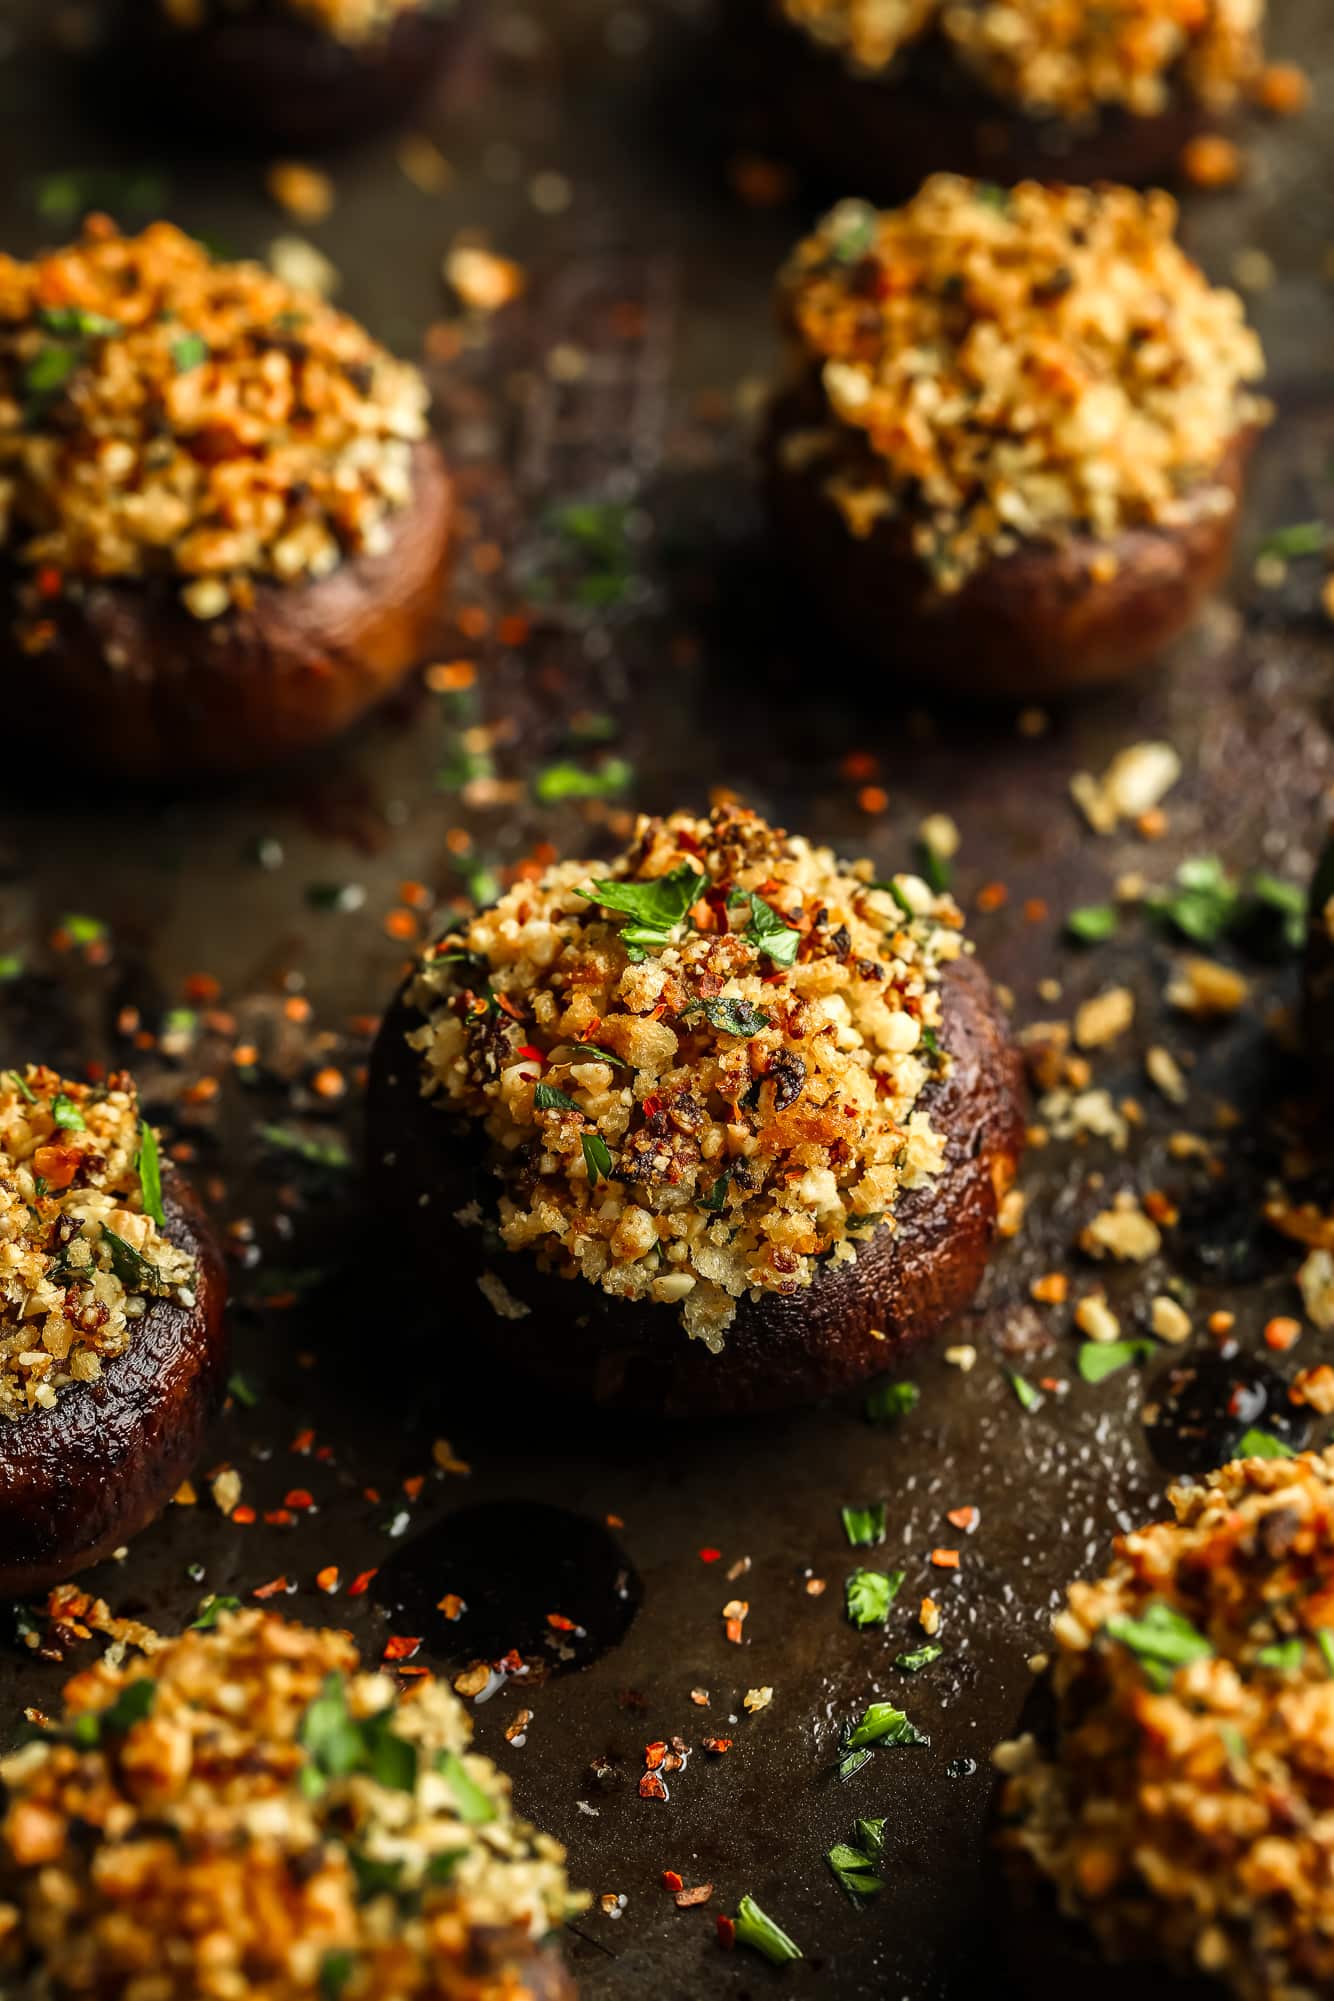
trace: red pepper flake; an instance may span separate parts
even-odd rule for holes
[[[957,1549],[941,1548],[934,1548],[931,1553],[930,1561],[936,1567],[944,1569],[958,1569],[960,1562],[960,1555]]]
[[[402,1484],[405,1495],[414,1502],[420,1497],[425,1481],[425,1475],[406,1476]]]
[[[1276,1316],[1267,1323],[1264,1330],[1264,1340],[1271,1350],[1282,1352],[1292,1347],[1300,1338],[1302,1330],[1300,1321],[1284,1316]]]
[[[605,1525],[610,1528],[617,1529],[624,1528],[625,1524],[624,1519],[617,1514],[609,1513],[604,1516]]]
[[[1009,897],[1008,887],[1000,882],[992,882],[983,886],[977,893],[976,906],[980,912],[987,913],[997,910],[1005,905]]]
[[[340,1580],[340,1571],[337,1565],[330,1564],[321,1569],[316,1575],[315,1581],[318,1588],[323,1592],[329,1595],[336,1593]]]
[[[447,1620],[452,1622],[458,1619],[466,1609],[466,1603],[459,1594],[450,1592],[445,1594],[437,1604],[436,1609],[442,1612]]]
[[[546,1618],[546,1623],[555,1630],[561,1632],[574,1633],[580,1630],[576,1622],[563,1615],[556,1613],[547,1613]]]
[[[713,1563],[720,1560],[722,1554],[721,1550],[713,1547],[702,1547],[697,1552],[701,1561],[707,1564]]]
[[[712,1896],[714,1886],[710,1883],[689,1888],[682,1888],[675,1896],[675,1902],[678,1908],[683,1909],[692,1908],[706,1903]]]
[[[645,1747],[645,1763],[650,1771],[655,1770],[663,1763],[668,1751],[668,1744],[663,1740],[656,1740]]]
[[[733,1918],[723,1913],[717,1913],[715,1920],[718,1942],[721,1948],[728,1951],[733,1950],[735,1945],[735,1924]]]
[[[255,1508],[249,1504],[242,1504],[233,1509],[230,1519],[235,1523],[247,1526],[256,1522],[257,1516]]]
[[[348,1589],[348,1597],[358,1597],[365,1594],[378,1571],[378,1566],[358,1574]]]
[[[668,1796],[664,1782],[655,1772],[649,1771],[642,1776],[639,1783],[639,1797],[644,1798],[666,1800]]]
[[[980,1521],[980,1510],[975,1506],[965,1506],[948,1511],[947,1518],[952,1525],[967,1533],[973,1533]]]
[[[264,1516],[265,1524],[273,1526],[288,1526],[293,1524],[296,1518],[292,1511],[284,1507],[266,1511]]]
[[[313,1495],[307,1490],[299,1488],[294,1488],[287,1493],[284,1500],[285,1507],[300,1511],[306,1511],[314,1508],[315,1504]]]
[[[410,1660],[418,1651],[422,1644],[422,1637],[391,1635],[386,1642],[383,1655],[384,1662],[390,1663]]]
[[[543,1052],[531,1044],[524,1044],[519,1047],[517,1054],[521,1059],[534,1062],[540,1066],[544,1065],[546,1059]]]
[[[193,973],[186,978],[183,990],[185,999],[196,1004],[209,1004],[219,999],[222,991],[221,983],[215,976],[205,973]]]
[[[294,1453],[308,1456],[313,1446],[316,1435],[314,1429],[307,1429],[298,1433],[294,1438],[289,1449]]]
[[[252,1595],[258,1599],[264,1600],[289,1590],[288,1581],[285,1575],[274,1579],[263,1585],[254,1588]]]
[[[703,1740],[703,1747],[706,1752],[716,1755],[723,1755],[732,1748],[733,1739],[723,1737],[712,1737]]]
[[[664,1869],[661,1878],[663,1888],[674,1894],[684,1889],[684,1878],[674,1870]]]
[[[889,804],[889,796],[885,788],[875,785],[867,785],[857,793],[857,804],[862,812],[873,817],[885,813]]]

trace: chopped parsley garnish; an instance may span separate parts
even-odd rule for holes
[[[1007,1371],[1007,1378],[1016,1398],[1024,1410],[1031,1413],[1039,1409],[1044,1401],[1041,1394],[1021,1373],[1014,1371]]]
[[[1233,1457],[1237,1459],[1276,1459],[1294,1456],[1291,1449],[1273,1434],[1263,1429],[1253,1427],[1246,1430],[1238,1441]]]
[[[22,956],[17,953],[1,953],[0,958],[0,983],[8,983],[22,976],[25,969]]]
[[[1084,906],[1073,910],[1067,915],[1066,928],[1068,935],[1079,942],[1089,944],[1104,942],[1116,933],[1119,920],[1115,907],[1110,904]]]
[[[492,1799],[468,1774],[459,1755],[451,1750],[441,1754],[436,1767],[448,1782],[455,1806],[461,1820],[468,1826],[482,1825],[497,1819],[497,1808]]]
[[[156,1681],[147,1677],[139,1677],[127,1683],[110,1705],[104,1709],[83,1711],[73,1721],[71,1733],[76,1744],[86,1748],[97,1746],[107,1735],[123,1735],[134,1725],[148,1716],[152,1709],[156,1694]]]
[[[354,1163],[343,1141],[335,1136],[312,1138],[289,1127],[268,1123],[258,1126],[259,1137],[272,1149],[290,1154],[308,1165],[339,1172],[349,1171]]]
[[[101,1240],[107,1245],[113,1273],[128,1290],[138,1292],[156,1292],[162,1287],[160,1269],[103,1222],[101,1228]]]
[[[552,763],[538,773],[533,784],[534,796],[540,804],[549,805],[563,801],[614,798],[625,792],[634,781],[635,769],[625,758],[607,758],[597,770],[590,771],[569,760]]]
[[[775,966],[786,969],[794,965],[799,951],[801,940],[800,933],[790,928],[765,900],[754,892],[749,892],[751,919],[748,935],[759,951],[769,958]]]
[[[241,1609],[241,1599],[231,1595],[211,1594],[200,1604],[197,1616],[191,1623],[189,1630],[210,1631],[215,1629],[222,1614]]]
[[[1176,1669],[1195,1661],[1213,1657],[1214,1648],[1185,1616],[1164,1601],[1154,1601],[1147,1606],[1142,1616],[1117,1615],[1108,1620],[1104,1630],[1110,1638],[1127,1647],[1139,1661],[1151,1683],[1160,1689],[1168,1686]]]
[[[154,1130],[146,1121],[140,1120],[140,1143],[135,1158],[135,1167],[139,1175],[144,1211],[161,1230],[166,1226],[158,1146]]]
[[[1145,1360],[1155,1352],[1155,1343],[1145,1339],[1129,1339],[1109,1342],[1086,1341],[1079,1348],[1078,1367],[1081,1378],[1087,1383],[1096,1384],[1131,1364]]]
[[[40,307],[36,315],[37,322],[44,330],[57,335],[88,339],[117,337],[124,333],[125,327],[121,322],[90,310],[73,306]]]
[[[920,872],[930,888],[938,895],[946,893],[951,888],[952,872],[949,859],[923,839],[918,845],[918,855]]]
[[[706,1019],[715,1030],[745,1038],[753,1037],[769,1024],[769,1017],[750,1002],[743,999],[704,1000],[701,1005]]]
[[[902,1570],[887,1573],[859,1567],[847,1576],[845,1587],[845,1601],[847,1616],[854,1626],[862,1629],[886,1623],[889,1610],[903,1583],[905,1574]]]
[[[1327,1673],[1334,1679],[1334,1629],[1321,1628],[1316,1631],[1315,1636]]]
[[[63,1093],[56,1093],[51,1102],[51,1113],[54,1124],[61,1130],[82,1131],[87,1129],[82,1113],[70,1098]]]
[[[1299,1636],[1294,1636],[1286,1640],[1268,1645],[1258,1650],[1254,1657],[1257,1665],[1285,1674],[1299,1672],[1305,1656],[1305,1640]]]
[[[885,1887],[883,1879],[874,1873],[876,1855],[864,1848],[845,1843],[837,1843],[827,1853],[825,1859],[841,1887],[855,1899],[873,1896]],[[883,1827],[883,1823],[859,1823],[857,1827],[877,1825]]]
[[[897,1655],[894,1664],[899,1670],[910,1673],[916,1673],[940,1658],[944,1650],[939,1642],[929,1641],[917,1648]]]
[[[803,1958],[801,1950],[789,1936],[747,1895],[740,1899],[734,1922],[735,1943],[760,1951],[772,1964],[783,1964]]]
[[[1273,556],[1290,559],[1321,553],[1328,547],[1331,539],[1330,530],[1321,521],[1308,521],[1285,525],[1274,531],[1260,544],[1257,555],[1261,557]]]
[[[330,1781],[359,1771],[388,1789],[412,1792],[417,1776],[417,1746],[393,1733],[391,1707],[357,1721],[348,1710],[344,1678],[334,1671],[325,1678],[319,1695],[309,1705],[297,1730],[297,1740],[308,1758],[300,1773],[300,1786],[307,1798],[318,1798],[326,1791]]]
[[[581,1109],[573,1098],[559,1089],[544,1082],[538,1082],[534,1089],[534,1107],[539,1111],[557,1110],[570,1111],[582,1115]]]
[[[631,918],[631,923],[621,934],[631,960],[638,961],[651,949],[661,949],[671,943],[671,935],[706,885],[705,878],[689,864],[683,864],[666,876],[645,882],[596,879],[587,887],[576,890],[578,895],[612,913]]]
[[[36,1096],[21,1073],[16,1070],[10,1070],[7,1074],[16,1089],[26,1102],[34,1105],[37,1101]]]
[[[595,1183],[601,1179],[611,1179],[613,1172],[613,1161],[606,1143],[599,1133],[581,1133],[581,1146],[589,1179]]]
[[[595,1060],[605,1062],[615,1067],[630,1068],[625,1058],[598,1045],[590,1043],[580,1043],[578,1047],[577,1061]]]
[[[346,1949],[333,1949],[325,1952],[321,1960],[318,1977],[320,2001],[340,2001],[356,1968],[356,1957]]]
[[[1300,950],[1304,940],[1308,894],[1304,886],[1287,882],[1265,870],[1254,871],[1242,882],[1232,875],[1215,855],[1190,858],[1178,866],[1172,888],[1145,899],[1150,914],[1170,924],[1193,942],[1213,946],[1226,937],[1247,936],[1258,950],[1277,945],[1288,951]]]
[[[870,1546],[885,1541],[887,1505],[881,1502],[861,1507],[846,1505],[841,1510],[841,1520],[848,1543],[852,1547]]]
[[[731,1172],[730,1168],[724,1168],[712,1185],[700,1198],[701,1206],[712,1213],[721,1213],[725,1206],[727,1189]]]
[[[551,511],[550,524],[566,544],[578,573],[572,580],[572,601],[587,609],[605,609],[621,602],[629,590],[634,574],[633,546],[630,531],[631,510],[625,503],[613,501],[578,501],[565,504]],[[546,579],[532,579],[540,595],[551,593]]]
[[[210,350],[205,339],[197,333],[187,333],[173,342],[170,351],[174,368],[181,373],[188,372],[199,366],[208,358]]]
[[[60,920],[59,929],[65,933],[74,945],[87,946],[101,941],[107,936],[107,926],[101,919],[79,913],[66,913]]]
[[[53,345],[41,347],[23,371],[22,386],[30,398],[40,399],[54,395],[63,389],[78,367],[82,357],[78,347]]]
[[[877,219],[876,213],[870,204],[846,199],[838,205],[835,216],[837,227],[829,242],[830,255],[835,262],[845,265],[857,264],[869,252],[875,242]]]
[[[905,1713],[889,1702],[881,1701],[869,1705],[859,1722],[849,1733],[843,1747],[845,1753],[878,1746],[929,1746],[930,1738],[910,1722]]]
[[[255,1408],[259,1402],[259,1394],[242,1372],[236,1371],[227,1379],[227,1393],[237,1402],[246,1408]]]
[[[874,1386],[865,1399],[865,1416],[872,1422],[892,1422],[912,1411],[920,1400],[920,1390],[913,1382],[886,1379]]]

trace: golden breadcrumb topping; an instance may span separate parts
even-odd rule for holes
[[[441,12],[451,9],[454,0],[276,0],[277,5],[334,39],[352,46],[368,43],[384,35],[401,14],[418,11]],[[268,4],[268,0],[158,0],[163,12],[173,25],[185,29],[197,28],[213,17]]]
[[[1179,82],[1213,111],[1226,108],[1259,73],[1265,0],[1043,0],[777,0],[784,15],[863,74],[883,73],[903,49],[932,29],[989,91],[1028,112],[1080,120],[1111,106],[1148,116],[1164,110]]]
[[[1139,523],[1170,526],[1202,508],[1230,509],[1235,501],[1217,476],[1235,438],[1268,413],[1248,387],[1263,375],[1263,353],[1234,292],[1211,286],[1175,241],[1176,205],[1166,194],[1022,184],[1011,191],[939,174],[898,211],[844,201],[797,250],[780,278],[779,301],[810,415],[810,426],[794,426],[780,445],[785,465],[818,478],[854,534],[864,536],[887,517],[907,523],[915,550],[945,590],[955,589],[987,559],[1080,530],[1105,539]]]
[[[1172,1490],[1173,1519],[1118,1538],[1110,1572],[1095,1582],[1074,1584],[1053,1626],[1054,1735],[1002,1746],[1004,1845],[1051,1882],[1063,1911],[1089,1925],[1110,1957],[1156,1959],[1180,1974],[1203,1970],[1244,2001],[1310,2001],[1334,1982],[1334,1452],[1234,1462],[1199,1485]]]
[[[702,821],[687,814],[639,821],[632,844],[605,868],[574,860],[520,885],[426,955],[410,997],[429,1019],[408,1038],[423,1060],[422,1090],[443,1108],[483,1123],[500,1185],[500,1234],[509,1250],[536,1252],[544,1266],[620,1297],[680,1306],[685,1328],[716,1349],[742,1295],[793,1294],[811,1283],[825,1260],[851,1261],[881,1220],[889,1228],[898,1192],[922,1185],[943,1167],[942,1143],[918,1099],[941,1065],[939,967],[962,952],[958,908],[912,875],[877,884],[869,862],[853,867],[731,805]]]
[[[71,1081],[44,1067],[29,1065],[25,1071],[0,1071],[0,1418],[13,1419],[50,1407],[68,1384],[97,1380],[104,1361],[128,1349],[137,1323],[157,1296],[193,1306],[196,1264],[164,1235],[156,1137],[142,1120],[132,1080],[119,1072],[97,1087]]]
[[[34,605],[94,578],[170,577],[189,611],[204,620],[250,600],[256,579],[289,583],[325,576],[347,556],[388,548],[393,514],[411,499],[413,444],[425,433],[426,390],[416,370],[390,356],[353,320],[253,263],[215,262],[200,244],[165,222],[126,239],[104,218],[93,218],[78,243],[28,263],[0,256],[0,538],[34,574]]]
[[[178,2001],[521,2001],[530,1991],[518,1972],[522,1956],[580,1903],[569,1895],[560,1845],[513,1817],[508,1779],[468,1747],[472,1727],[450,1690],[425,1679],[401,1699],[387,1676],[365,1672],[347,1635],[303,1628],[261,1611],[221,1612],[212,1631],[190,1630],[148,1659],[115,1669],[104,1662],[69,1681],[60,1723],[0,1765],[7,1801],[0,1829],[0,1969],[30,1977],[33,1994]]]

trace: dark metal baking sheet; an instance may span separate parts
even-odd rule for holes
[[[225,1522],[200,1490],[91,1581],[116,1608],[176,1627],[202,1594],[289,1580],[274,1601],[296,1616],[345,1622],[374,1651],[390,1630],[424,1635],[423,1661],[454,1670],[511,1636],[542,1656],[545,1613],[575,1615],[590,1633],[567,1672],[508,1682],[477,1710],[479,1741],[511,1771],[521,1808],[569,1842],[574,1880],[627,1899],[616,1919],[594,1908],[568,1944],[585,1996],[836,1995],[843,2001],[994,1993],[981,1870],[990,1748],[1014,1722],[1056,1592],[1162,1493],[1139,1418],[1142,1377],[1079,1384],[1067,1316],[1032,1306],[1030,1278],[1067,1258],[1076,1228],[1119,1187],[1180,1194],[1184,1218],[1157,1266],[1102,1275],[1130,1319],[1173,1270],[1198,1287],[1197,1318],[1226,1301],[1252,1348],[1268,1315],[1292,1307],[1296,1254],[1257,1225],[1269,1117],[1304,1081],[1268,1017],[1295,997],[1291,966],[1249,965],[1256,999],[1238,1021],[1204,1032],[1168,1016],[1160,997],[1176,948],[1142,924],[1083,956],[1060,943],[1060,915],[1135,868],[1158,880],[1201,851],[1299,878],[1309,865],[1330,779],[1330,641],[1308,576],[1273,597],[1255,591],[1248,560],[1266,527],[1321,511],[1329,460],[1331,150],[1322,116],[1256,130],[1240,190],[1188,202],[1187,237],[1215,275],[1268,257],[1275,281],[1251,296],[1284,413],[1259,458],[1235,591],[1165,673],[1023,735],[1011,714],[930,713],[926,690],[884,687],[792,601],[758,531],[745,413],[774,358],[767,285],[811,198],[760,209],[734,200],[713,143],[721,90],[702,9],[583,1],[494,9],[422,120],[454,168],[442,195],[410,186],[386,140],[335,160],[336,211],[311,235],[343,272],[342,301],[409,353],[447,312],[438,263],[458,230],[477,227],[530,270],[528,298],[432,378],[481,533],[505,549],[507,582],[465,558],[455,602],[487,612],[486,637],[442,628],[440,658],[479,661],[477,708],[419,693],[302,770],[248,786],[144,798],[78,776],[96,746],[28,743],[2,809],[0,944],[27,968],[2,994],[5,1057],[136,1061],[232,1234],[238,1364],[258,1398],[222,1417],[207,1465],[235,1464],[258,1523]],[[925,1357],[920,1408],[892,1431],[864,1423],[858,1402],[751,1425],[670,1428],[525,1408],[517,1395],[480,1394],[450,1348],[449,1266],[409,1283],[355,1176],[306,1168],[256,1137],[265,1119],[356,1141],[356,1092],[331,1105],[308,1085],[323,1061],[354,1071],[406,951],[383,927],[405,880],[455,898],[469,869],[504,867],[547,839],[565,850],[605,843],[605,807],[541,803],[533,782],[554,760],[631,762],[634,802],[661,809],[729,785],[792,827],[901,866],[923,813],[947,809],[963,829],[959,894],[1003,881],[1009,899],[972,929],[1022,1021],[1068,1015],[1079,997],[1124,980],[1137,995],[1135,1029],[1096,1064],[1097,1080],[1144,1106],[1128,1152],[1051,1145],[1028,1160],[1029,1219],[953,1339],[978,1347],[971,1374]],[[40,45],[50,10],[21,6],[0,23],[3,242],[22,251],[54,236],[52,175],[161,172],[170,214],[239,254],[291,228],[264,197],[262,162],[193,152],[118,118],[116,93]],[[1069,804],[1069,776],[1154,737],[1174,742],[1185,763],[1163,840],[1093,839]],[[555,508],[582,498],[628,502],[630,588],[610,612],[572,611]],[[909,1573],[886,1635],[853,1633],[841,1616],[844,1501],[888,1501],[887,1557]],[[1203,1203],[1164,1144],[1174,1128],[1211,1131],[1219,1099],[1241,1110],[1247,1186]],[[847,1784],[829,1776],[841,1726],[877,1695],[900,1697],[932,1747],[884,1753]],[[749,1890],[799,1940],[807,1959],[781,1972],[717,1949],[712,1915]],[[864,1814],[888,1816],[887,1890],[853,1909],[820,1858]],[[219,983],[214,1017],[176,1057],[133,1048],[125,1008],[156,1030],[202,972]],[[1334,28],[1318,0],[1277,7],[1276,44],[1334,84]],[[0,1659],[4,1716],[52,1701],[62,1669],[21,1649]],[[893,1670],[927,1588],[943,1604],[943,1659],[914,1679]],[[637,1796],[644,1744],[678,1734],[694,1747],[665,1804]],[[459,796],[460,728],[492,729],[496,804]],[[1191,1061],[1189,1106],[1169,1108],[1144,1083],[1143,1050],[1160,1040]],[[1073,1380],[1032,1415],[1019,1409],[1005,1371]],[[680,1914],[659,1883],[664,1868],[716,1887],[711,1905]],[[293,1271],[334,1273],[287,1311],[254,1305]],[[843,760],[867,752],[890,803],[868,816]],[[110,947],[59,949],[67,912],[105,920]],[[467,1572],[478,1609],[452,1628],[429,1608]],[[497,620],[555,580],[524,646]],[[720,1608],[735,1593],[751,1604],[742,1648],[726,1643]],[[356,886],[360,908],[315,909],[315,885]],[[295,1487],[319,1504],[289,1525],[264,1523]],[[472,1465],[469,1477],[433,1469],[437,1438]],[[930,1568],[939,1543],[962,1547],[957,1577]],[[589,716],[613,719],[604,749],[583,746]],[[945,1511],[976,1505],[977,1533],[960,1537]],[[502,1734],[522,1706],[535,1712],[521,1746]],[[238,1040],[259,1048],[256,1076],[229,1060]],[[22,687],[14,688],[7,737],[23,741]],[[740,1698],[768,1684],[773,1703],[749,1717]],[[333,1562],[343,1587],[330,1598],[313,1581]],[[357,1599],[346,1584],[376,1565],[381,1578]],[[722,1759],[698,1748],[710,1733],[735,1739]],[[446,846],[452,828],[475,843],[461,863]]]

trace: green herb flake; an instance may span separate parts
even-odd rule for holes
[[[21,385],[29,397],[39,398],[53,396],[63,389],[80,366],[81,354],[77,347],[51,344],[40,348],[23,372]]]
[[[1076,908],[1069,913],[1066,920],[1066,932],[1072,939],[1085,944],[1101,943],[1113,937],[1118,929],[1118,913],[1113,905],[1104,903]]]
[[[1321,553],[1330,545],[1330,530],[1320,520],[1283,525],[1266,537],[1257,550],[1258,557],[1278,557],[1288,560]]]
[[[918,844],[917,852],[921,875],[932,891],[939,895],[947,893],[952,886],[952,869],[949,859],[923,839]]]
[[[134,1164],[139,1177],[144,1211],[160,1230],[166,1226],[158,1145],[154,1130],[148,1122],[140,1119],[140,1141]]]
[[[853,1547],[871,1546],[885,1541],[887,1508],[884,1502],[860,1507],[848,1505],[841,1509],[841,1520],[848,1544]]]
[[[129,1291],[157,1293],[164,1290],[159,1268],[104,1223],[101,1227],[101,1241],[107,1246],[113,1273]]]
[[[1334,1679],[1334,1629],[1319,1628],[1314,1635],[1328,1675]]]
[[[79,1131],[87,1130],[85,1119],[73,1101],[63,1093],[56,1093],[51,1102],[51,1114],[54,1124],[62,1130]]]
[[[801,1950],[782,1928],[764,1912],[751,1896],[747,1895],[740,1899],[734,1922],[734,1935],[736,1944],[753,1948],[775,1965],[796,1961],[803,1957]]]
[[[887,1379],[874,1386],[865,1399],[865,1415],[871,1422],[893,1422],[915,1409],[920,1400],[920,1389],[912,1382]]]
[[[1239,1440],[1233,1455],[1234,1459],[1277,1459],[1294,1457],[1292,1450],[1273,1434],[1263,1429],[1253,1427],[1246,1430]]]
[[[1078,1368],[1080,1376],[1086,1383],[1097,1384],[1128,1366],[1146,1359],[1155,1353],[1155,1343],[1144,1339],[1128,1339],[1109,1342],[1087,1341],[1081,1344],[1078,1356]]]
[[[186,373],[203,364],[209,357],[210,350],[207,341],[198,333],[188,333],[172,342],[170,350],[173,365],[178,373]]]
[[[1286,1675],[1300,1672],[1305,1656],[1305,1640],[1300,1636],[1294,1636],[1286,1640],[1267,1645],[1257,1650],[1254,1658],[1257,1665]]]
[[[868,1706],[859,1722],[848,1734],[843,1748],[846,1753],[869,1747],[929,1746],[930,1738],[910,1722],[905,1713],[889,1702],[879,1701]]]
[[[152,1710],[156,1694],[156,1682],[150,1677],[138,1677],[128,1682],[109,1706],[103,1709],[82,1711],[73,1721],[72,1734],[75,1742],[84,1748],[101,1744],[108,1735],[124,1735],[136,1724],[146,1718]]]
[[[259,1394],[243,1373],[236,1371],[227,1379],[227,1393],[239,1404],[246,1408],[255,1408],[259,1402]]]
[[[850,1779],[872,1761],[874,1754],[872,1750],[864,1748],[844,1755],[840,1760],[836,1769],[838,1778],[843,1781]]]
[[[887,1573],[859,1567],[848,1575],[845,1585],[845,1603],[848,1620],[859,1629],[885,1625],[889,1610],[903,1583],[905,1574],[902,1570]]]
[[[7,1074],[21,1097],[29,1104],[36,1104],[37,1098],[21,1072],[11,1069]]]
[[[711,1213],[720,1214],[725,1207],[727,1190],[731,1172],[730,1168],[724,1168],[712,1185],[700,1198],[701,1206]]]
[[[539,1082],[535,1085],[533,1100],[535,1109],[539,1111],[555,1110],[573,1112],[581,1115],[581,1109],[574,1099],[564,1092],[553,1086],[544,1082]]]
[[[632,919],[632,929],[622,935],[640,952],[656,943],[659,948],[671,942],[671,934],[707,885],[704,877],[689,864],[683,864],[668,875],[644,882],[597,879],[575,893],[612,913]]]
[[[446,1750],[438,1759],[437,1768],[447,1781],[460,1819],[468,1826],[482,1825],[497,1819],[497,1808],[490,1796],[470,1777],[458,1753]]]
[[[85,339],[120,337],[126,330],[121,322],[90,310],[73,306],[42,307],[36,314],[37,324],[44,330],[57,335]]]
[[[100,919],[81,913],[66,913],[61,918],[58,928],[65,933],[74,945],[84,947],[103,941],[107,935],[107,925]]]
[[[335,1136],[312,1138],[291,1128],[271,1123],[258,1126],[258,1135],[267,1146],[276,1151],[289,1154],[308,1165],[336,1172],[349,1171],[353,1165],[351,1156],[342,1140]]]
[[[745,999],[724,999],[704,1000],[701,1004],[706,1019],[716,1031],[748,1039],[758,1034],[769,1025],[770,1017]]]
[[[1153,1601],[1139,1618],[1122,1614],[1108,1620],[1104,1629],[1109,1638],[1125,1646],[1133,1653],[1154,1685],[1165,1686],[1179,1667],[1211,1657],[1214,1651],[1209,1641],[1177,1610],[1163,1601]]]
[[[894,1664],[897,1669],[909,1673],[917,1673],[942,1656],[944,1649],[939,1642],[927,1642],[917,1648],[897,1655]]]
[[[548,766],[538,773],[533,785],[534,797],[544,806],[562,802],[613,798],[624,794],[635,780],[634,767],[623,758],[608,758],[596,771],[590,771],[570,761],[559,761]]]
[[[751,943],[777,967],[788,970],[795,964],[801,944],[800,933],[789,927],[764,899],[754,892],[749,892],[751,919],[748,933]]]
[[[873,1896],[885,1887],[883,1880],[875,1874],[873,1857],[863,1849],[846,1843],[837,1843],[826,1853],[825,1860],[842,1888],[855,1899]]]
[[[189,1630],[210,1631],[217,1627],[220,1617],[225,1613],[241,1610],[241,1599],[231,1595],[211,1594],[201,1602],[196,1618],[191,1623]]]
[[[1016,1398],[1025,1411],[1031,1413],[1041,1408],[1043,1401],[1042,1395],[1021,1373],[1014,1371],[1006,1371],[1007,1379]]]
[[[589,1180],[594,1183],[600,1180],[611,1180],[613,1173],[612,1157],[605,1141],[599,1133],[581,1133],[581,1146]]]
[[[0,953],[0,984],[7,984],[21,977],[25,969],[24,961],[21,955],[16,953]]]
[[[580,1043],[577,1047],[576,1061],[582,1062],[590,1060],[604,1062],[615,1067],[626,1068],[630,1067],[625,1058],[596,1044],[590,1043]]]
[[[334,1949],[325,1952],[320,1963],[318,1978],[320,2001],[340,2001],[355,1971],[356,1959],[352,1953],[343,1949]]]

